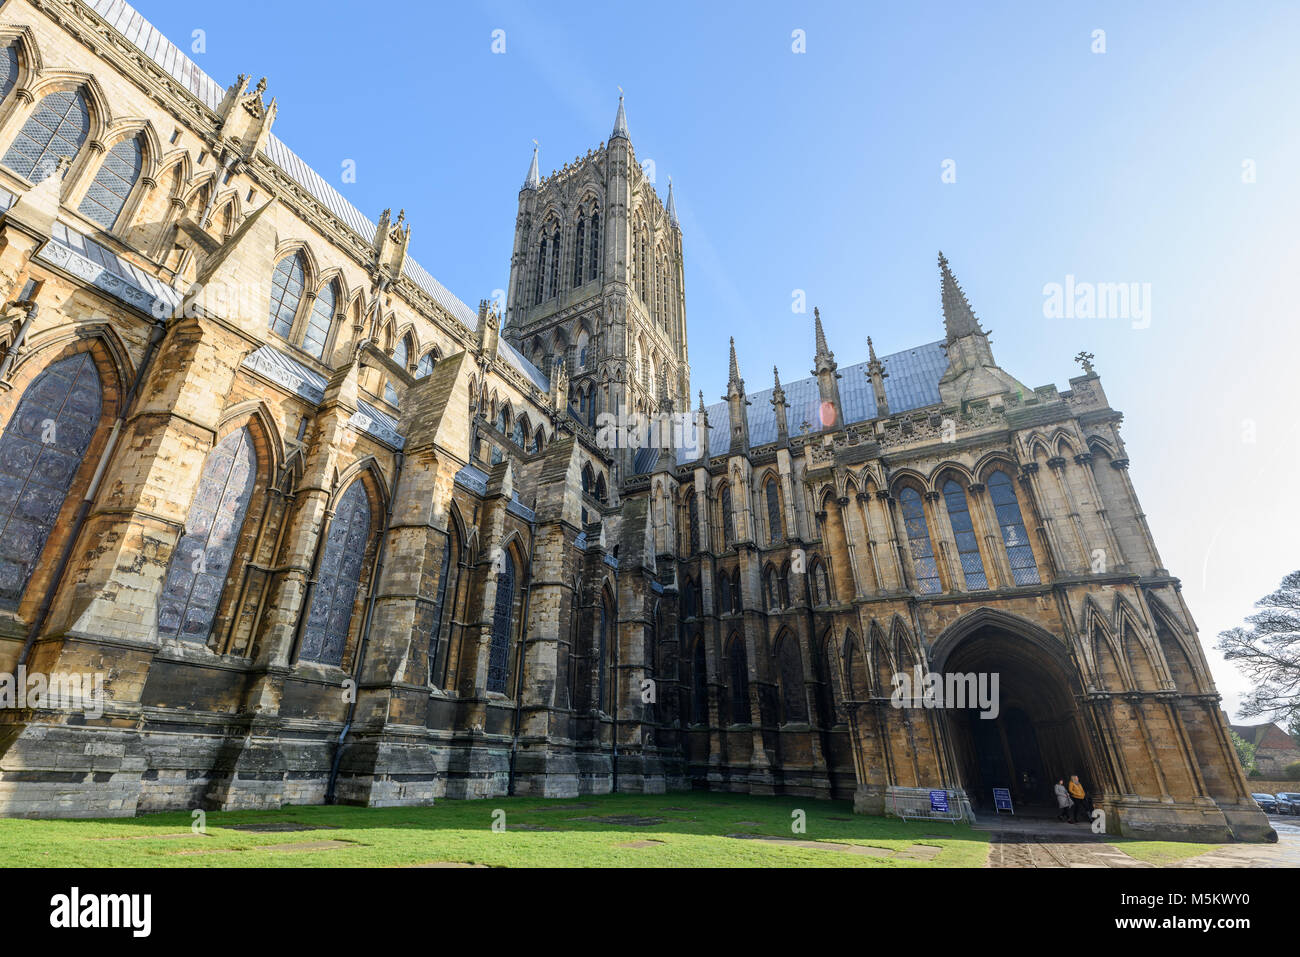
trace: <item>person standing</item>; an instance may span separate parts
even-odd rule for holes
[[[1072,801],[1062,777],[1054,787],[1054,791],[1058,805],[1058,820],[1064,822],[1068,822],[1068,817]]]
[[[1086,798],[1086,793],[1081,784],[1078,775],[1071,775],[1068,787],[1068,793],[1072,800],[1071,807],[1072,816],[1071,823],[1078,823],[1078,817],[1081,806],[1086,818],[1090,818],[1090,809],[1087,805]]]

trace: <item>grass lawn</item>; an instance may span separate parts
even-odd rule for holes
[[[426,808],[289,807],[276,811],[208,812],[205,834],[192,834],[190,812],[171,812],[124,819],[70,820],[0,820],[0,866],[189,867],[297,867],[396,866],[451,862],[492,866],[833,867],[982,867],[987,859],[988,835],[967,826],[854,815],[849,802],[697,792],[677,792],[666,794],[589,796],[573,799],[499,798],[474,801],[445,800]],[[847,850],[728,837],[737,833],[837,845]],[[243,825],[298,826],[304,829],[278,832],[234,829]],[[792,833],[793,811],[806,812],[806,833]],[[504,811],[505,831],[493,830],[494,812]]]
[[[1119,837],[1110,842],[1116,847],[1133,858],[1159,866],[1176,862],[1201,855],[1220,848],[1225,845],[1178,842],[1127,840]]]

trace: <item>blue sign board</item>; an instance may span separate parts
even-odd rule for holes
[[[1009,789],[1003,788],[993,788],[993,793],[996,813],[1005,810],[1014,813]]]
[[[931,810],[945,813],[949,811],[947,791],[943,790],[931,790],[929,793]]]

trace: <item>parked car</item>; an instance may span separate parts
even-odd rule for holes
[[[1278,813],[1279,804],[1275,796],[1267,793],[1253,793],[1252,796],[1260,808],[1266,813]]]
[[[1300,815],[1300,792],[1280,792],[1276,795],[1279,814],[1283,814]]]

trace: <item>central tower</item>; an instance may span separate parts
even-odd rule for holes
[[[542,179],[536,147],[519,198],[503,336],[548,376],[556,362],[565,362],[571,382],[569,392],[573,414],[591,429],[602,412],[650,414],[690,408],[682,243],[671,184],[662,203],[653,184],[653,164],[638,165],[628,131],[622,96],[609,141]],[[615,458],[626,466],[627,454],[615,454]]]

